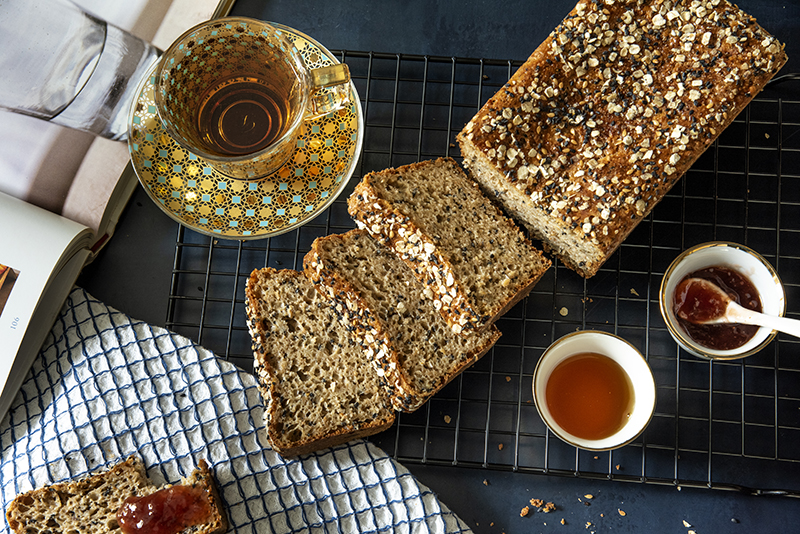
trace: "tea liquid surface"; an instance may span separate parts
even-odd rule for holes
[[[211,147],[213,152],[224,155],[241,155],[254,153],[272,144],[284,134],[288,125],[289,103],[287,97],[281,94],[259,79],[248,77],[239,77],[224,82],[211,89],[203,99],[198,116],[198,128],[207,144]]]
[[[604,439],[619,431],[626,423],[632,412],[634,401],[633,386],[630,379],[620,365],[612,359],[600,354],[587,352],[573,355],[558,364],[552,372],[546,384],[546,402],[554,420],[566,431],[579,438],[590,440]]]

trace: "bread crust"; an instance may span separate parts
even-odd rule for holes
[[[483,356],[502,335],[496,327],[491,327],[485,343],[475,350],[468,353],[460,365],[452,369],[450,373],[438,377],[433,387],[425,391],[416,390],[404,375],[398,355],[380,317],[371,309],[369,304],[348,279],[337,269],[330,267],[322,257],[321,248],[324,242],[330,240],[346,240],[350,237],[358,235],[368,237],[368,233],[362,229],[354,229],[343,235],[331,235],[314,240],[310,251],[304,256],[304,269],[306,276],[314,282],[316,288],[327,298],[336,303],[335,308],[343,321],[347,321],[361,340],[369,355],[374,359],[381,374],[386,377],[393,390],[390,401],[396,410],[407,412],[413,412],[423,405],[428,399],[453,379]]]
[[[149,495],[161,489],[148,479],[142,460],[137,456],[131,456],[107,470],[68,482],[54,484],[27,492],[16,497],[6,510],[6,518],[11,529],[18,534],[59,531],[82,533],[93,533],[105,531],[112,525],[116,524],[116,513],[127,498]],[[180,534],[221,534],[227,530],[228,520],[215,480],[206,461],[201,458],[196,469],[180,483],[184,485],[199,485],[206,488],[211,512],[210,522],[185,528]],[[40,503],[42,510],[34,511]],[[96,495],[99,490],[103,495]]]
[[[227,531],[228,527],[228,519],[223,502],[220,496],[218,487],[210,467],[204,459],[200,459],[195,470],[187,477],[180,482],[183,485],[201,486],[207,489],[208,502],[212,515],[212,520],[207,524],[200,526],[191,526],[184,530],[181,534],[221,534]]]
[[[365,355],[372,361],[377,373],[385,378],[392,391],[389,400],[395,410],[404,411],[412,411],[416,404],[409,393],[410,385],[401,372],[396,353],[392,348],[389,338],[380,321],[366,304],[362,296],[352,285],[335,270],[325,268],[319,257],[319,241],[315,240],[310,251],[304,257],[303,263],[305,275],[313,282],[318,291],[334,304],[334,308],[342,321],[347,322],[365,351]]]
[[[495,196],[509,212],[566,265],[587,278],[595,274],[599,268],[786,61],[783,45],[735,6],[723,0],[678,3],[667,0],[620,1],[580,2],[506,83],[456,136],[466,165],[488,194]]]
[[[260,277],[284,276],[290,279],[297,279],[304,283],[309,283],[301,272],[290,270],[278,270],[268,267],[252,272],[245,289],[246,297],[246,322],[251,335],[253,352],[255,357],[254,368],[260,392],[265,403],[264,416],[268,439],[272,448],[284,457],[292,457],[313,452],[317,450],[338,445],[356,439],[378,433],[391,427],[394,421],[394,413],[389,410],[383,417],[377,417],[360,421],[343,421],[340,427],[332,431],[320,433],[298,442],[288,441],[281,431],[283,414],[276,396],[281,395],[281,372],[270,364],[268,334],[259,326],[263,318],[257,313],[255,304],[259,298]]]
[[[504,230],[516,233],[519,239],[527,243],[531,257],[525,261],[540,262],[543,267],[533,276],[512,281],[512,287],[501,288],[509,296],[485,313],[479,312],[466,287],[461,283],[452,263],[435,239],[412,218],[378,193],[374,182],[394,175],[401,176],[405,173],[424,172],[428,169],[446,165],[465,187],[475,189],[476,194],[484,197],[477,183],[470,179],[453,158],[440,158],[367,174],[355,188],[348,200],[348,210],[360,226],[365,229],[374,237],[395,251],[411,268],[421,283],[427,286],[426,294],[451,326],[455,333],[485,332],[493,323],[527,295],[550,266],[550,260],[540,254],[513,221],[497,210],[498,218],[507,223]]]

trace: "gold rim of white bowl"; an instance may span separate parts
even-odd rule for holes
[[[684,276],[701,269],[717,265],[735,268],[742,274],[748,277],[759,292],[764,312],[773,315],[784,316],[786,308],[786,299],[784,287],[775,269],[762,255],[747,246],[727,241],[713,241],[697,245],[684,251],[673,260],[663,276],[659,292],[659,306],[662,317],[671,336],[684,350],[698,357],[714,360],[733,360],[750,356],[762,350],[775,338],[776,332],[762,327],[752,339],[737,349],[725,350],[716,350],[705,347],[692,340],[678,323],[672,308],[672,295],[676,286]]]
[[[638,349],[626,340],[614,334],[595,330],[584,330],[565,335],[554,342],[546,349],[537,363],[533,376],[532,385],[534,401],[537,411],[547,427],[555,436],[572,446],[591,451],[607,451],[622,447],[636,440],[648,426],[655,412],[656,398],[656,388],[654,376],[646,359]],[[566,358],[582,352],[594,352],[606,355],[619,363],[628,374],[634,388],[634,414],[629,423],[613,436],[599,440],[585,440],[567,432],[554,422],[546,405],[544,387],[554,367]]]

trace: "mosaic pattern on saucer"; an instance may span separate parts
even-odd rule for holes
[[[235,239],[265,238],[289,231],[309,221],[321,212],[341,193],[352,174],[361,148],[363,127],[359,97],[351,83],[350,106],[317,119],[306,122],[292,157],[278,170],[264,178],[252,181],[231,178],[216,171],[201,158],[181,148],[163,129],[157,117],[153,94],[153,75],[141,87],[131,120],[129,145],[133,166],[142,185],[159,207],[179,223],[207,235]],[[289,37],[302,53],[309,67],[324,66],[335,61],[329,52],[310,38],[286,27]]]

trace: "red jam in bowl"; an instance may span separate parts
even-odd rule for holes
[[[741,347],[755,335],[759,326],[736,324],[695,324],[681,317],[680,310],[690,310],[696,318],[701,319],[705,316],[712,316],[718,311],[716,307],[718,303],[705,300],[700,292],[691,295],[679,290],[687,285],[679,283],[673,298],[673,307],[678,323],[695,342],[705,347],[716,350],[731,350]],[[720,266],[713,266],[688,274],[681,282],[690,278],[702,278],[710,281],[726,292],[731,300],[750,310],[761,312],[762,306],[759,294],[752,282],[745,276],[735,270]]]
[[[206,523],[210,519],[211,509],[207,490],[201,487],[179,485],[165,488],[145,496],[128,498],[120,508],[117,514],[117,519],[123,534],[176,534],[191,526]]]

